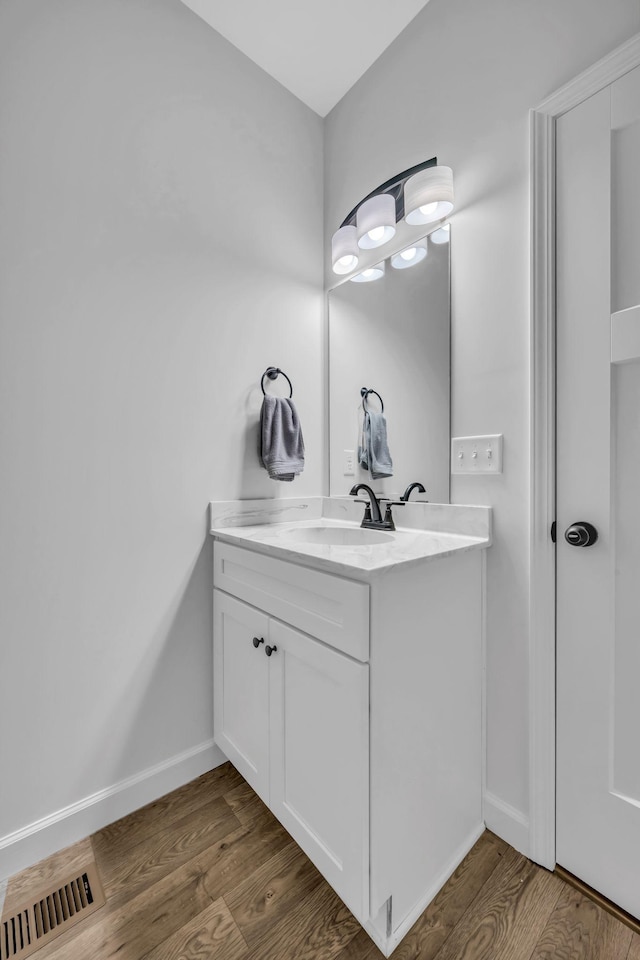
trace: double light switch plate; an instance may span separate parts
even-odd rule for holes
[[[456,437],[451,440],[451,475],[494,474],[502,474],[503,434],[469,437]]]

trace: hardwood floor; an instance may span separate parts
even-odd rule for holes
[[[94,853],[107,898],[106,906],[37,951],[38,960],[258,960],[380,960],[382,954],[303,853],[230,764],[226,764],[10,880],[3,914],[7,916],[27,894],[39,892],[70,865],[83,862]],[[486,832],[395,951],[393,960],[640,960],[640,936],[555,876],[531,863],[490,832]]]

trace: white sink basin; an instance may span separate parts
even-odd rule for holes
[[[311,526],[290,530],[280,535],[282,542],[288,541],[300,543],[351,546],[367,546],[391,542],[394,538],[391,533],[363,528]]]

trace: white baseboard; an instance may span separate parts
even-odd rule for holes
[[[223,763],[227,759],[216,745],[210,740],[80,800],[0,839],[0,877],[9,877],[89,835]]]
[[[527,816],[506,802],[485,790],[483,801],[484,818],[487,828],[504,840],[518,851],[528,857],[529,853],[529,820]]]
[[[388,939],[384,937],[371,921],[364,925],[368,933],[385,956],[389,957],[417,920],[429,905],[475,844],[485,830],[485,825],[481,822],[457,849],[453,856],[438,876]]]

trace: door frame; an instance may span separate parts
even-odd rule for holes
[[[529,746],[529,857],[550,870],[555,867],[556,789],[556,619],[556,577],[555,546],[551,540],[550,529],[555,517],[556,461],[555,457],[556,375],[555,338],[556,321],[555,300],[555,122],[560,116],[609,85],[640,64],[640,32],[554,93],[530,113],[531,175],[531,299],[530,366],[531,400],[530,423],[530,604],[529,627],[529,691],[530,713]]]

